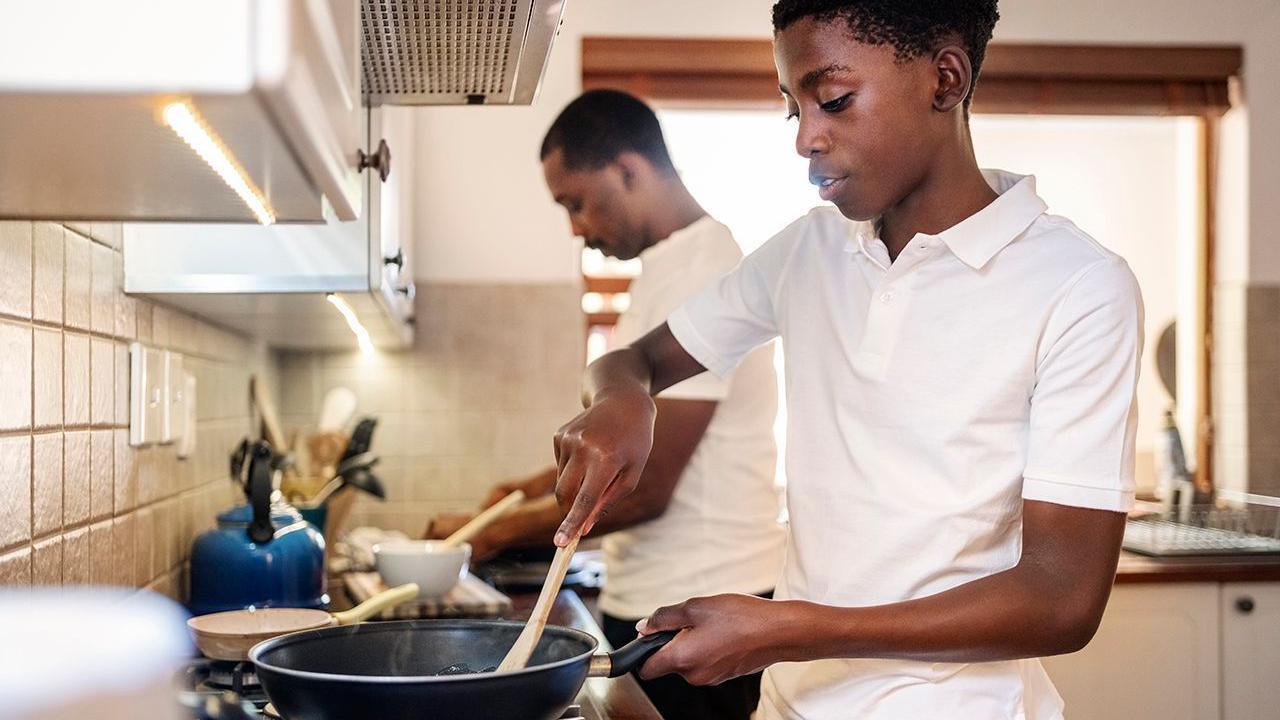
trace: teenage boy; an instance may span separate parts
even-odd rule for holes
[[[729,376],[704,373],[667,389],[656,400],[657,415],[652,453],[644,470],[644,487],[621,502],[593,530],[602,537],[608,577],[600,598],[605,636],[619,647],[635,637],[635,623],[658,608],[699,595],[734,592],[768,595],[774,587],[785,547],[785,531],[779,523],[780,499],[774,480],[777,459],[772,429],[777,408],[777,387],[770,347],[756,350]],[[571,102],[549,128],[540,151],[546,183],[554,200],[566,210],[574,234],[610,257],[642,260],[642,273],[630,285],[631,304],[615,328],[615,341],[629,343],[656,327],[684,300],[734,267],[743,256],[729,229],[707,214],[684,185],[672,162],[656,114],[639,99],[619,91],[593,90]],[[642,688],[667,720],[748,720],[759,699],[760,674],[748,673],[713,686],[699,687],[673,675],[640,680]],[[528,503],[488,528],[472,542],[479,557],[513,546],[550,544],[562,517],[553,503],[548,507]],[[558,468],[552,467],[531,478],[498,486],[485,503],[491,504],[518,487],[532,498],[553,492]],[[447,537],[471,516],[438,517],[427,530],[430,537]]]
[[[640,632],[680,629],[679,635],[646,663],[644,676],[676,674],[703,685],[765,668],[760,719],[931,718],[1052,720],[1062,716],[1063,704],[1036,657],[1077,651],[1091,639],[1106,605],[1133,490],[1133,446],[1142,320],[1140,293],[1128,265],[1065,219],[1048,214],[1031,178],[978,170],[968,128],[968,107],[997,15],[996,0],[782,0],[773,9],[775,56],[782,94],[797,125],[796,150],[810,161],[809,179],[835,208],[819,208],[793,224],[633,345],[601,358],[588,369],[588,409],[557,432],[558,494],[567,514],[556,541],[593,526],[606,510],[640,483],[654,417],[652,394],[705,369],[728,373],[751,348],[780,335],[786,355],[789,429],[787,465],[790,538],[776,601],[735,594],[700,598],[660,609],[639,625]]]

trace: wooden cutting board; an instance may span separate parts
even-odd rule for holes
[[[490,618],[501,617],[509,613],[512,607],[511,599],[482,581],[469,575],[442,598],[423,598],[407,601],[383,612],[374,619],[384,620],[430,618]],[[342,576],[352,602],[359,603],[387,588],[377,572],[350,572]]]

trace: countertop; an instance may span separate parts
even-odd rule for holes
[[[1241,557],[1237,556],[1205,556],[1178,558],[1154,558],[1122,550],[1116,577],[1116,584],[1187,582],[1280,582],[1280,556]]]
[[[649,701],[634,679],[630,675],[614,679],[600,678],[588,678],[575,701],[582,709],[582,716],[588,720],[662,720],[661,716]],[[563,590],[558,596],[550,614],[549,623],[581,630],[596,637],[605,651],[610,648],[600,628],[583,602],[573,591]],[[526,620],[537,598],[536,593],[511,594],[514,609],[509,618]]]

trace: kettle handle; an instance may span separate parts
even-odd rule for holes
[[[262,544],[270,541],[274,535],[270,503],[272,491],[272,452],[269,445],[260,441],[254,444],[248,480],[249,499],[253,514],[247,532],[249,539],[255,543]]]

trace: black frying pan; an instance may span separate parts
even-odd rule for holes
[[[618,677],[633,670],[676,635],[674,631],[642,637],[611,653],[596,655],[597,641],[586,632],[548,625],[526,669],[512,672],[437,676],[438,671],[457,663],[479,669],[498,665],[523,628],[523,623],[476,620],[411,620],[360,624],[300,632],[262,642],[249,651],[258,676],[273,705],[285,718],[315,720],[402,720],[482,718],[489,720],[555,720],[572,702],[588,676]]]

